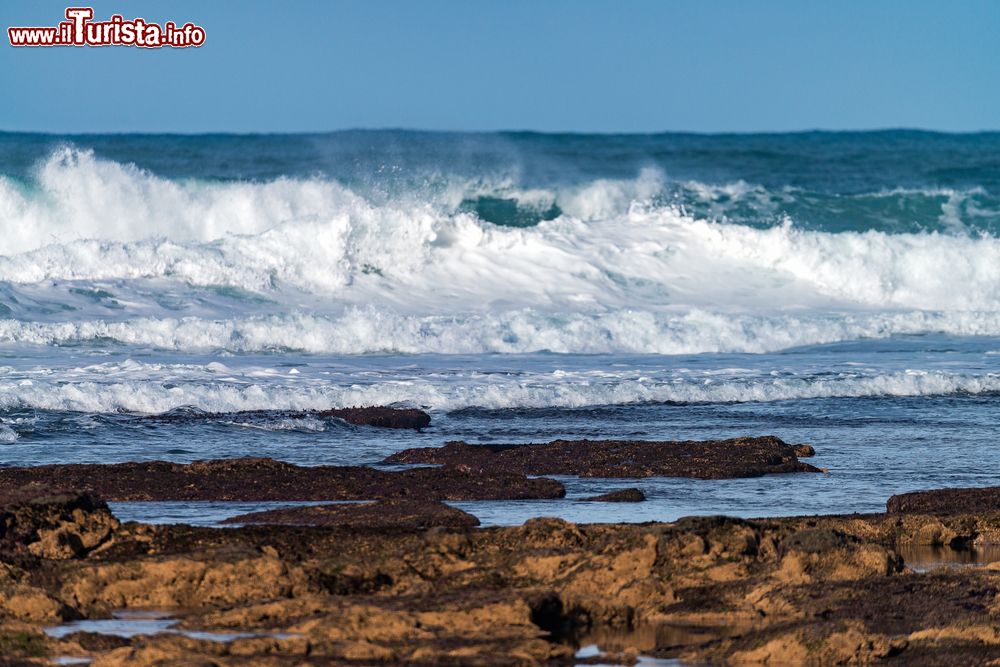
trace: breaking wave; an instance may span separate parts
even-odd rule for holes
[[[362,195],[330,178],[279,178],[263,182],[170,180],[130,165],[97,158],[92,152],[64,147],[40,164],[28,183],[0,176],[0,284],[1,340],[12,343],[67,344],[103,339],[168,349],[252,351],[290,349],[312,352],[645,352],[669,354],[724,351],[761,352],[832,341],[934,331],[965,335],[1000,335],[1000,238],[962,228],[955,190],[894,191],[858,197],[940,197],[950,232],[822,231],[784,217],[774,224],[743,224],[713,213],[697,214],[668,197],[671,185],[663,172],[645,168],[633,179],[599,179],[551,190],[457,181],[450,190],[378,199]],[[686,182],[679,185],[707,201],[745,202],[761,189],[744,183],[710,187]],[[526,224],[493,224],[490,212],[509,201],[542,214]],[[224,308],[203,294],[207,288],[232,290]],[[82,306],[80,294],[109,295]],[[164,308],[162,294],[169,294],[178,305]]]

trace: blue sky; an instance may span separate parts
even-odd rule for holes
[[[0,0],[4,32],[0,53],[0,129],[63,132],[269,132],[395,127],[449,130],[523,129],[589,132],[705,131],[709,132],[908,127],[955,131],[1000,129],[1000,1],[933,2],[876,0],[835,2],[580,0],[324,1],[93,1],[97,20],[117,13],[161,23],[192,21],[207,28],[207,43],[200,49],[73,48],[13,49],[5,39],[7,26],[57,24],[67,2]]]

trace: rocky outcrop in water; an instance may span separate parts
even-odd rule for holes
[[[200,421],[211,421],[253,424],[285,419],[304,419],[308,418],[329,419],[340,419],[350,424],[399,429],[421,429],[430,425],[431,418],[425,411],[411,408],[395,408],[375,406],[331,409],[323,410],[255,410],[221,413],[187,410],[139,417],[141,421],[157,423],[186,423]]]
[[[642,490],[635,488],[629,488],[614,491],[590,497],[585,498],[584,501],[603,502],[622,502],[629,503],[646,501],[646,496]]]
[[[429,447],[408,449],[389,456],[384,461],[392,463],[465,465],[479,470],[502,471],[533,475],[576,475],[589,477],[636,478],[656,476],[713,479],[755,477],[767,474],[805,472],[822,472],[819,468],[800,462],[798,457],[814,455],[813,448],[807,445],[790,445],[773,436],[704,441],[671,441],[559,440],[544,444],[517,445],[499,444],[472,445],[464,442],[450,442],[441,447]]]
[[[474,470],[455,466],[389,471],[361,466],[299,466],[266,458],[239,458],[179,464],[161,461],[113,464],[64,464],[0,468],[0,488],[15,488],[31,484],[59,488],[71,488],[94,494],[109,501],[198,500],[283,501],[362,500],[386,498],[402,498],[432,500],[520,499],[560,498],[565,494],[564,486],[553,480],[527,477],[517,473]]]
[[[1000,487],[986,487],[982,488],[965,488],[941,489],[906,493],[892,496],[887,502],[887,512],[891,514],[927,514],[942,515],[971,514],[991,512],[1000,512]]]

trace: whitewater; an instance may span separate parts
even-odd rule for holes
[[[832,476],[808,482],[801,509],[871,510],[876,498],[917,485],[953,486],[995,482],[989,468],[1000,456],[981,442],[996,425],[1000,374],[1000,136],[902,132],[771,135],[551,135],[524,133],[465,135],[385,131],[321,135],[71,136],[0,134],[0,450],[4,464],[268,455],[307,464],[373,462],[413,441],[313,417],[258,423],[149,424],[141,415],[181,412],[229,413],[244,410],[314,410],[372,404],[422,407],[435,421],[417,440],[537,441],[559,437],[712,437],[769,433],[813,443]],[[781,482],[766,480],[739,502],[765,512]],[[889,472],[876,476],[856,463],[858,451],[875,452]],[[662,511],[699,483],[681,481]],[[980,464],[959,463],[958,453],[973,448]],[[735,511],[722,496],[704,511]]]
[[[657,202],[667,176],[647,166],[632,180],[600,179],[558,192],[510,190],[514,202],[559,203],[560,216],[522,228],[485,221],[456,205],[474,189],[415,202],[412,194],[378,204],[332,180],[283,178],[257,183],[213,183],[167,180],[138,167],[100,159],[92,151],[62,147],[38,164],[27,185],[0,179],[0,232],[4,239],[0,275],[5,295],[0,340],[49,344],[105,338],[172,349],[254,351],[282,348],[341,353],[398,352],[530,352],[635,353],[763,352],[816,343],[937,331],[961,335],[1000,334],[1000,239],[982,231],[888,233],[875,229],[837,233],[801,229],[787,216],[766,227],[695,217],[679,202]],[[941,218],[949,217],[951,194],[941,206]],[[56,304],[61,308],[59,317],[46,317]],[[722,196],[740,198],[730,187]]]

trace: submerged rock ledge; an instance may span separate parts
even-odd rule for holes
[[[505,472],[474,471],[453,466],[387,471],[364,466],[298,466],[268,458],[239,458],[182,464],[160,461],[112,464],[58,464],[29,467],[0,467],[0,488],[12,489],[29,485],[89,492],[109,501],[199,500],[284,501],[365,500],[400,497],[429,500],[473,500],[562,498],[565,494],[565,488],[557,481]]]
[[[818,468],[799,461],[798,457],[814,455],[814,449],[807,445],[790,445],[773,436],[722,440],[692,441],[559,440],[544,444],[488,444],[474,445],[459,441],[448,442],[442,447],[428,447],[407,449],[387,457],[384,461],[390,463],[466,465],[481,470],[498,471],[534,475],[576,475],[588,477],[639,478],[655,476],[712,479],[755,477],[774,473],[823,472]]]
[[[584,498],[583,501],[602,502],[614,502],[627,503],[642,502],[646,500],[645,494],[641,489],[633,488],[627,488]]]
[[[906,665],[983,664],[1000,658],[997,566],[985,564],[920,572],[911,570],[899,553],[909,544],[971,544],[999,517],[995,514],[949,517],[884,515],[743,520],[721,517],[689,517],[669,524],[577,525],[554,519],[535,519],[519,527],[495,528],[348,525],[328,526],[249,526],[227,529],[117,523],[99,499],[36,488],[7,493],[0,501],[4,537],[0,541],[0,643],[10,664],[49,665],[45,656],[92,657],[94,667],[189,665],[272,667],[391,664],[572,665],[579,643],[597,642],[605,653],[602,662],[631,661],[639,654],[679,658],[697,664],[868,664],[891,659]],[[77,632],[58,640],[44,635],[41,628],[73,619],[105,619],[116,609],[170,610],[182,630],[257,634],[213,639],[170,633],[101,641],[95,634]],[[83,549],[48,548],[82,543]]]

